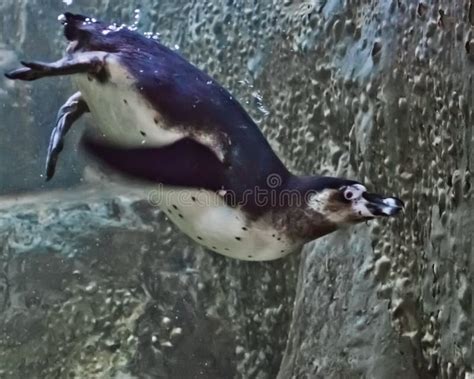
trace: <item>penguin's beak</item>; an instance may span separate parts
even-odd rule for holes
[[[387,197],[380,195],[367,192],[363,192],[362,196],[366,201],[365,205],[367,209],[374,217],[385,216],[389,217],[397,215],[400,211],[404,209],[404,203],[399,198],[395,197]]]

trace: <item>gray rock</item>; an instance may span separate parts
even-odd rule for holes
[[[269,263],[253,264],[230,260],[202,250],[183,238],[159,212],[150,205],[147,210],[143,205],[143,193],[130,193],[129,189],[117,187],[114,194],[110,191],[85,189],[24,197],[20,200],[4,198],[0,203],[0,366],[5,378],[85,377],[90,378],[117,377],[125,374],[143,378],[189,378],[199,376],[210,378],[232,378],[252,370],[261,377],[270,378],[276,375],[285,345],[288,331],[296,277],[295,266],[298,258]],[[112,203],[122,215],[117,220],[111,217]],[[238,346],[244,346],[245,354],[235,355]]]

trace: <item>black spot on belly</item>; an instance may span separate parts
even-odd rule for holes
[[[158,118],[155,117],[154,120],[154,122],[157,126],[158,122]]]
[[[239,237],[235,237],[236,240],[241,241],[241,238]]]
[[[282,241],[281,240],[280,236],[279,238],[277,238],[278,241]]]
[[[184,218],[182,214],[179,214],[178,216],[183,219]]]
[[[145,137],[146,135],[147,134],[143,131],[140,131],[140,134]]]
[[[248,258],[252,258],[253,256],[252,255],[248,255]]]
[[[126,104],[128,104],[128,101],[125,99],[123,99],[123,102]]]
[[[204,239],[202,237],[198,236],[196,237],[197,239],[202,241]]]
[[[272,237],[276,237],[276,235],[274,234],[272,234]]]
[[[242,227],[242,230],[247,231],[248,229],[246,227]]]
[[[177,206],[173,204],[174,205],[172,205],[174,209],[178,210],[178,207]]]
[[[192,196],[191,198],[193,202],[196,202],[196,197]]]
[[[217,248],[214,246],[212,246],[212,249],[216,250]]]
[[[169,207],[167,210],[171,215],[173,213],[171,209]]]
[[[225,248],[226,251],[230,251],[229,248]]]
[[[281,250],[281,253],[284,253],[285,251],[286,250]]]

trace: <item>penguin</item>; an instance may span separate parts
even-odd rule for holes
[[[80,144],[86,152],[104,165],[138,181],[155,184],[153,201],[179,229],[200,245],[228,257],[251,261],[265,261],[278,259],[300,250],[304,244],[344,227],[380,217],[396,216],[405,206],[400,198],[372,193],[360,182],[343,178],[323,176],[298,176],[290,172],[278,157],[256,124],[236,99],[215,80],[190,63],[177,52],[126,27],[120,27],[77,14],[66,13],[58,17],[64,26],[64,34],[69,43],[64,58],[52,63],[34,61],[22,62],[22,67],[5,74],[8,79],[30,81],[50,76],[71,75],[78,89],[59,110],[55,126],[51,134],[46,160],[46,180],[52,179],[68,131],[81,116],[91,113],[94,123],[83,132]]]

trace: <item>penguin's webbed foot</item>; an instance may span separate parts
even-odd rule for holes
[[[80,73],[87,73],[98,74],[102,72],[104,67],[104,58],[98,55],[77,54],[74,56],[69,56],[54,62],[48,63],[35,61],[31,62],[21,61],[21,63],[24,67],[19,68],[6,73],[5,74],[6,77],[13,80],[21,80],[30,81],[50,76],[70,75]]]
[[[80,92],[78,92],[70,97],[64,105],[59,109],[56,125],[51,134],[48,149],[45,168],[46,174],[46,181],[49,181],[54,175],[59,155],[63,149],[65,136],[75,121],[85,113],[89,111],[89,109]]]
[[[36,72],[27,67],[21,67],[21,68],[13,70],[4,74],[8,79],[17,80],[21,80],[30,81],[38,79],[39,77]]]
[[[29,62],[21,61],[21,63],[24,67],[19,68],[4,74],[8,79],[18,80],[31,81],[42,78],[42,77],[54,75],[54,71],[55,67],[51,64],[39,62]]]

